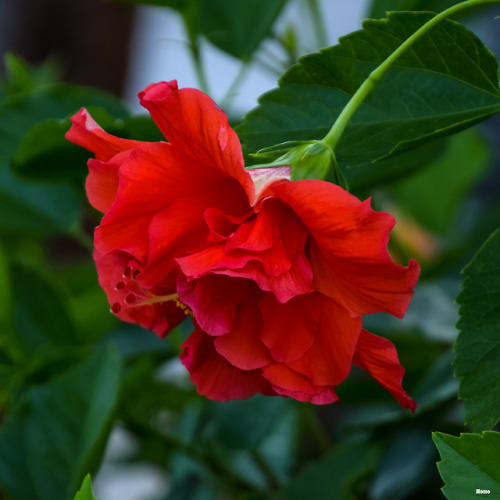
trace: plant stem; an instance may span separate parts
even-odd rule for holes
[[[318,0],[307,0],[307,2],[312,22],[314,31],[316,36],[316,40],[319,48],[325,47],[329,44],[328,37],[320,7],[319,8]]]
[[[403,53],[414,43],[421,37],[444,19],[453,15],[462,10],[475,6],[491,3],[500,3],[500,0],[467,0],[451,7],[438,14],[422,26],[408,38],[373,71],[357,90],[339,115],[332,127],[322,141],[328,145],[334,150],[348,124],[355,112],[366,98],[380,81],[388,70]]]

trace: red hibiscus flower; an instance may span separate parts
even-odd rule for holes
[[[290,181],[289,166],[245,171],[240,144],[224,113],[202,92],[192,89],[178,90],[176,82],[152,84],[139,94],[139,98],[169,142],[147,143],[116,138],[102,130],[84,109],[75,115],[66,138],[96,153],[90,161],[86,188],[91,205],[105,214],[95,233],[95,260],[100,283],[108,295],[112,312],[125,321],[135,322],[164,336],[188,314],[192,314],[195,330],[184,343],[181,357],[200,393],[214,399],[244,398],[256,393],[289,396],[301,401],[323,404],[338,400],[334,388],[347,377],[353,363],[367,371],[406,408],[415,409],[415,404],[402,388],[403,371],[392,343],[361,328],[363,314],[384,311],[401,318],[408,307],[419,272],[419,265],[411,260],[407,268],[394,263],[387,252],[388,234],[395,222],[391,215],[372,211],[369,200],[362,202],[336,185],[317,180]]]

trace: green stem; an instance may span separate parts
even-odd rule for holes
[[[231,83],[225,95],[221,101],[221,108],[227,112],[230,106],[230,105],[236,94],[238,89],[244,80],[247,74],[250,62],[245,61],[240,68],[236,76]]]
[[[199,48],[199,45],[197,41],[193,40],[190,44],[191,52],[193,60],[195,70],[200,89],[206,94],[210,95],[208,83],[204,69]]]
[[[327,47],[328,43],[328,37],[327,32],[322,14],[317,0],[307,0],[307,2],[317,42],[319,48]]]
[[[322,140],[326,144],[334,150],[353,115],[362,103],[380,81],[388,70],[403,53],[422,36],[444,19],[453,15],[462,10],[475,6],[491,3],[500,3],[500,0],[467,0],[451,7],[438,14],[422,26],[399,46],[399,47],[373,71],[358,89],[351,98],[340,114],[330,130]]]

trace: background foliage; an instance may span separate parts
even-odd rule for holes
[[[419,405],[415,415],[402,411],[385,391],[356,369],[338,390],[341,402],[323,408],[279,398],[258,397],[221,404],[198,396],[185,375],[177,370],[178,347],[191,329],[185,323],[163,341],[135,326],[120,324],[112,315],[97,281],[91,255],[91,233],[99,218],[86,201],[83,187],[88,153],[64,140],[70,116],[84,105],[108,132],[145,141],[161,139],[150,118],[131,116],[119,98],[99,90],[56,81],[48,66],[31,67],[14,55],[5,55],[6,76],[0,83],[0,495],[9,500],[94,500],[89,476],[98,474],[111,431],[119,429],[135,443],[132,451],[118,458],[118,464],[147,463],[169,479],[165,500],[366,498],[372,500],[442,498],[441,488],[448,499],[472,498],[477,488],[491,490],[491,497],[500,497],[499,435],[494,429],[500,417],[500,286],[499,179],[499,116],[473,127],[500,112],[499,62],[477,36],[457,22],[445,21],[406,52],[352,119],[336,153],[353,193],[363,199],[372,195],[375,208],[392,212],[398,221],[391,240],[391,252],[403,261],[416,256],[424,269],[411,306],[403,321],[380,315],[368,316],[365,327],[394,341],[406,370],[405,387]],[[233,116],[249,163],[257,161],[250,154],[285,141],[322,138],[360,82],[430,15],[419,10],[442,10],[456,1],[373,1],[368,14],[376,19],[395,9],[416,11],[391,13],[386,19],[366,21],[362,30],[342,38],[338,44],[297,60],[301,40],[289,26],[283,30],[278,22],[288,1],[151,0],[144,2],[170,9],[184,19],[202,88],[205,82],[199,44],[208,42],[241,61],[244,68],[258,59],[270,38],[281,43],[283,74],[276,89],[262,96],[256,108],[245,117]],[[308,1],[312,19],[318,21],[318,4]],[[498,21],[489,16],[483,20],[490,29],[498,30]],[[461,307],[457,335],[455,297]],[[323,27],[315,25],[320,50]]]

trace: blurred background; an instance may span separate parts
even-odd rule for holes
[[[247,472],[251,486],[286,484],[292,471],[327,453],[332,442],[342,441],[342,433],[360,438],[373,432],[374,449],[341,448],[329,457],[329,467],[340,467],[345,460],[361,464],[352,477],[362,484],[370,482],[370,493],[357,496],[374,500],[440,498],[440,480],[435,469],[436,452],[430,440],[430,430],[440,429],[456,431],[462,430],[463,408],[456,400],[457,381],[452,377],[451,346],[456,336],[457,307],[454,300],[459,291],[460,270],[498,221],[480,217],[491,206],[498,210],[500,122],[497,116],[452,144],[447,162],[452,168],[458,157],[467,157],[478,164],[474,174],[465,176],[451,194],[445,209],[438,205],[435,212],[422,212],[420,199],[413,194],[436,180],[424,177],[406,181],[395,187],[378,186],[382,207],[396,214],[400,228],[395,236],[402,256],[416,256],[424,265],[424,279],[403,322],[372,318],[371,329],[391,329],[402,346],[401,356],[408,367],[408,384],[420,398],[422,413],[413,421],[375,391],[374,405],[363,405],[364,396],[372,391],[355,378],[346,391],[346,407],[322,408],[316,413],[284,400],[261,400],[217,406],[196,399],[170,345],[167,355],[154,338],[146,347],[132,347],[139,332],[119,326],[96,310],[108,307],[88,275],[91,263],[72,271],[60,263],[72,264],[86,254],[95,215],[84,216],[84,235],[51,237],[41,245],[57,268],[58,278],[75,297],[84,301],[84,311],[76,314],[82,331],[99,322],[95,338],[113,331],[122,352],[135,355],[150,348],[150,365],[137,363],[139,378],[128,385],[129,393],[139,401],[137,409],[127,405],[108,442],[105,461],[93,483],[96,497],[104,500],[231,499],[231,494],[208,486],[219,473],[217,461],[234,460],[236,470]],[[344,1],[289,0],[257,50],[235,57],[207,37],[197,40],[195,52],[177,1],[165,2],[173,8],[98,0],[75,2],[64,0],[3,0],[0,4],[0,54],[14,53],[36,69],[39,82],[61,81],[99,88],[122,98],[133,113],[141,113],[136,94],[153,81],[177,79],[180,87],[196,87],[205,90],[224,108],[234,122],[256,105],[258,96],[277,86],[278,78],[303,55],[336,43],[338,37],[361,28],[361,21],[368,16],[379,17],[399,2],[362,0]],[[462,20],[500,57],[500,30],[486,7]],[[143,429],[134,411],[142,410],[158,424],[173,428],[171,440],[162,441],[151,429]],[[155,390],[169,395],[171,408],[154,407],[154,393],[148,401],[140,399],[141,387],[155,380]],[[456,1],[404,2],[439,11]],[[223,477],[238,490],[240,477],[225,470]],[[8,239],[13,232],[5,221],[10,216],[4,212],[2,230]],[[25,234],[18,246],[5,245],[5,252],[27,247]],[[269,460],[275,459],[281,465],[273,471],[256,450]],[[193,449],[202,441],[204,457],[198,457]],[[169,474],[165,474],[164,450],[168,449]],[[30,248],[28,261],[38,259]],[[408,450],[415,450],[411,460],[406,461]],[[271,426],[272,419],[280,419],[280,426]],[[263,498],[249,494],[240,498]],[[256,424],[260,417],[269,424]],[[467,142],[467,153],[459,149]],[[27,290],[33,278],[26,278]],[[404,460],[406,467],[396,468]]]

